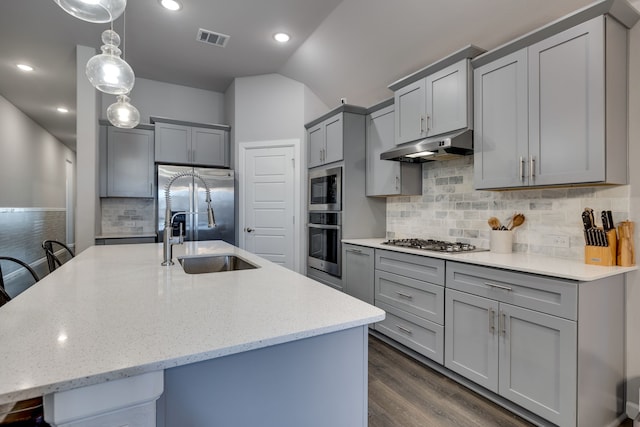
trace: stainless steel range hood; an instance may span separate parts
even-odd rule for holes
[[[414,163],[448,160],[473,153],[473,131],[469,129],[464,129],[454,133],[442,135],[409,143],[400,145],[381,154],[380,157],[383,160],[390,160]]]

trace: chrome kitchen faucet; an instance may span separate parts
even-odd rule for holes
[[[204,184],[206,191],[207,214],[208,220],[208,228],[216,227],[214,212],[211,203],[210,189],[207,183],[198,173],[190,171],[186,171],[177,173],[171,177],[165,187],[165,201],[166,205],[164,231],[163,232],[163,249],[164,259],[161,266],[169,266],[174,264],[172,260],[172,248],[174,244],[183,244],[182,227],[180,223],[180,233],[176,240],[172,234],[172,223],[176,215],[183,214],[197,214],[200,212],[179,212],[172,215],[171,210],[171,200],[170,189],[172,184],[181,177],[190,176],[198,179]]]

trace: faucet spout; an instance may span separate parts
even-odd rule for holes
[[[176,244],[182,244],[184,240],[182,234],[182,222],[180,225],[180,232],[177,238],[172,235],[172,224],[175,217],[180,214],[196,214],[199,212],[179,212],[172,215],[171,206],[171,199],[170,190],[171,186],[178,178],[190,176],[200,180],[203,184],[206,190],[206,195],[208,227],[211,228],[216,226],[214,212],[211,203],[211,192],[208,185],[201,175],[192,171],[185,171],[177,173],[170,178],[165,188],[165,198],[166,204],[164,230],[163,233],[163,250],[164,258],[161,266],[169,266],[174,264],[172,260],[172,247]]]

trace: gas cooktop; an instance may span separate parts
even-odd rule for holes
[[[423,239],[412,238],[408,239],[391,239],[382,243],[386,245],[433,251],[440,252],[453,253],[474,252],[487,251],[487,249],[478,248],[474,245],[460,242],[449,242],[430,239]]]

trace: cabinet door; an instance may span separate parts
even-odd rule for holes
[[[229,158],[227,132],[223,130],[203,128],[192,128],[192,142],[191,146],[192,152],[192,160],[194,164],[206,166],[229,167]]]
[[[575,322],[503,303],[500,306],[500,354],[499,358],[500,370],[499,394],[525,408],[558,425],[576,426],[577,342],[577,328]]]
[[[496,392],[498,391],[498,334],[497,323],[498,303],[488,299],[452,290],[446,288],[445,303],[445,352],[444,365],[448,368],[490,390]]]
[[[426,77],[426,128],[427,136],[433,136],[449,132],[466,127],[468,123],[469,97],[468,91],[470,87],[469,80],[469,62],[465,59],[442,70]]]
[[[523,186],[527,184],[526,161],[528,157],[528,111],[527,50],[523,49],[474,70],[475,112],[474,129],[474,184],[476,189],[486,189]]]
[[[530,121],[529,126],[530,162],[534,167],[530,174],[531,184],[542,185],[596,182],[605,180],[605,116],[604,17],[600,16],[542,41],[529,47],[529,103]]]
[[[360,246],[345,244],[343,256],[343,282],[344,292],[352,296],[370,304],[374,305],[374,249]]]
[[[308,144],[309,148],[308,159],[308,167],[314,167],[323,164],[323,157],[325,146],[324,128],[323,123],[321,123],[313,127],[308,130]]]
[[[366,153],[367,157],[366,170],[366,196],[395,195],[400,194],[401,185],[400,178],[400,173],[401,163],[393,161],[381,160],[380,154],[394,147],[395,143],[394,126],[394,106],[390,106],[373,113],[367,117],[366,142]]]
[[[325,144],[325,151],[323,163],[330,163],[342,160],[343,158],[343,117],[341,113],[324,122]]]
[[[156,123],[155,128],[155,161],[166,163],[179,163],[188,164],[192,162],[191,147],[191,127],[166,123]]]
[[[109,127],[107,131],[107,197],[154,197],[153,185],[154,177],[154,132],[149,130],[124,129]]]
[[[426,91],[425,87],[426,81],[423,79],[406,86],[394,92],[395,114],[395,144],[401,144],[407,142],[413,141],[426,136],[426,127],[425,123],[426,111]]]

